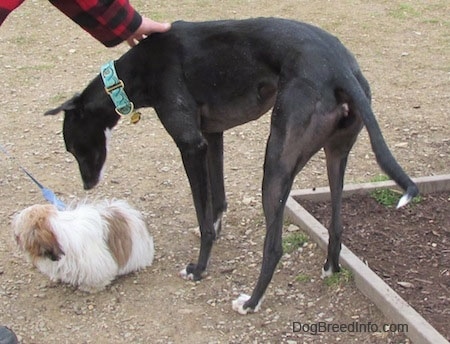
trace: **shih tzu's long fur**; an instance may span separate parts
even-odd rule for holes
[[[81,203],[70,209],[63,211],[58,211],[54,205],[35,205],[21,211],[13,220],[13,227],[15,239],[17,244],[31,262],[43,273],[47,275],[54,281],[59,281],[71,284],[84,291],[94,292],[105,288],[116,276],[125,274],[151,265],[154,255],[153,238],[149,233],[141,213],[131,207],[127,202],[119,200],[101,202],[93,204]]]

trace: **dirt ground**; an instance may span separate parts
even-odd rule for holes
[[[450,218],[450,195],[449,191],[445,191],[422,196],[418,203],[413,203],[399,210],[379,204],[374,198],[368,195],[353,195],[344,201],[342,212],[343,216],[343,243],[365,262],[432,325],[446,338],[450,338],[450,330],[448,325],[450,321],[450,231],[448,225]],[[316,218],[325,225],[329,223],[330,203],[326,202],[315,203],[310,201],[301,201],[302,205]]]
[[[200,283],[186,282],[178,277],[178,271],[197,257],[199,240],[188,229],[197,226],[189,190],[177,149],[150,108],[143,110],[143,120],[134,126],[122,122],[114,132],[104,181],[93,191],[83,192],[76,162],[65,150],[61,133],[62,117],[42,117],[43,113],[84,88],[105,61],[116,58],[128,49],[124,44],[111,50],[103,47],[45,1],[27,0],[0,28],[1,107],[0,142],[16,160],[0,155],[0,323],[13,328],[23,343],[289,343],[403,343],[408,341],[402,333],[360,333],[327,332],[315,335],[293,331],[293,322],[340,324],[371,322],[380,326],[390,322],[357,289],[352,282],[328,286],[319,278],[325,254],[311,241],[300,251],[284,256],[266,295],[261,313],[243,317],[231,311],[231,302],[242,292],[250,293],[259,271],[264,228],[260,197],[261,172],[270,116],[229,131],[225,136],[225,172],[229,207],[222,236],[213,251],[208,277]],[[337,35],[356,55],[373,91],[373,106],[388,143],[400,163],[412,177],[449,173],[450,159],[449,75],[450,71],[448,1],[278,1],[132,1],[141,12],[157,20],[200,20],[270,16],[293,18],[318,25]],[[44,276],[27,264],[12,240],[10,224],[13,214],[30,205],[44,202],[39,191],[17,167],[19,161],[43,184],[53,189],[65,202],[85,198],[124,198],[144,213],[155,240],[157,258],[150,269],[118,279],[105,291],[92,295],[83,293],[64,285],[54,285]],[[346,182],[363,182],[380,173],[364,131],[349,158]],[[327,185],[323,154],[319,153],[297,177],[295,187],[317,187]],[[299,281],[300,273],[312,276],[309,281]]]

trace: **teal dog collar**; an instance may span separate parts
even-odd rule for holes
[[[101,66],[101,75],[105,88],[106,93],[110,96],[115,106],[115,111],[121,116],[131,115],[134,111],[134,105],[128,98],[124,90],[124,85],[123,81],[119,79],[114,66],[114,61],[110,61]]]

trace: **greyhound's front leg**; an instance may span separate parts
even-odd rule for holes
[[[161,101],[155,108],[159,118],[179,149],[185,169],[190,185],[201,235],[201,246],[197,264],[191,263],[181,272],[182,277],[195,280],[200,280],[205,272],[208,262],[215,236],[211,190],[208,163],[208,142],[205,138],[200,130],[197,105],[183,84],[167,78],[165,87],[161,86],[165,91],[166,96],[162,100],[171,99],[175,99],[178,101]],[[176,89],[174,85],[180,86]]]
[[[216,240],[220,234],[222,227],[222,214],[226,211],[227,207],[224,184],[223,161],[223,132],[218,133],[205,133],[204,135],[208,143],[207,156],[208,154],[208,169],[211,193],[213,211],[214,229],[216,233]]]
[[[179,146],[184,166],[190,183],[193,199],[201,234],[201,242],[200,251],[197,264],[191,263],[181,272],[183,278],[195,280],[200,280],[205,272],[211,251],[216,235],[214,228],[213,210],[207,158],[207,152],[208,146],[206,142],[203,138]]]

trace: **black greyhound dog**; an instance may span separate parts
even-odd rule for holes
[[[327,258],[323,268],[326,273],[338,272],[342,230],[340,210],[344,175],[349,152],[363,126],[367,128],[374,153],[381,168],[406,192],[398,206],[406,205],[418,192],[417,187],[401,168],[388,149],[371,108],[371,95],[369,86],[352,54],[332,35],[316,27],[296,21],[270,18],[191,23],[175,21],[170,31],[160,34],[153,34],[115,61],[116,73],[124,83],[120,84],[136,108],[153,107],[162,123],[179,148],[191,189],[201,234],[201,246],[197,263],[188,265],[184,272],[184,277],[199,280],[205,272],[213,243],[221,228],[222,213],[227,209],[223,177],[223,132],[232,127],[257,119],[272,108],[271,128],[266,150],[262,188],[262,198],[266,224],[266,233],[261,271],[251,297],[246,295],[233,302],[233,308],[243,314],[257,310],[282,254],[282,229],[284,208],[295,176],[318,150],[324,147],[332,201],[332,215]],[[117,124],[119,117],[99,74],[83,92],[46,114],[54,114],[65,110],[63,133],[67,150],[73,154],[78,162],[85,189],[90,189],[98,183],[106,158],[107,132]]]

